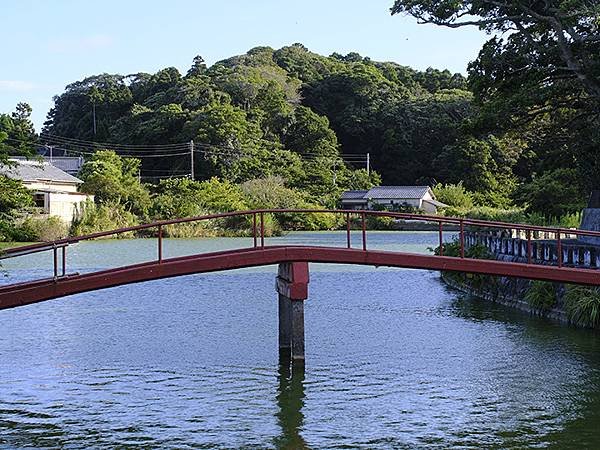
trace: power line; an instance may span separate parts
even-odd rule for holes
[[[183,147],[189,145],[186,143],[160,144],[124,144],[104,142],[98,142],[75,138],[69,138],[45,133],[40,134],[40,140],[48,140],[61,141],[67,143],[95,146],[93,147],[102,146],[115,147],[134,150],[137,149],[151,149],[166,148]]]

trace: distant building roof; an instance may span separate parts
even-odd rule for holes
[[[58,168],[72,175],[78,174],[83,164],[83,158],[81,157],[54,156],[51,158],[46,156],[42,156],[44,162],[49,163]],[[23,161],[27,161],[27,158],[23,157],[13,157],[13,159]]]
[[[83,183],[81,180],[46,162],[42,162],[33,160],[25,160],[11,159],[10,161],[17,164],[8,166],[0,166],[0,174],[4,175],[10,178],[17,179],[27,182],[53,182],[67,184],[79,184]]]
[[[380,186],[371,188],[364,196],[364,198],[379,199],[420,199],[431,189],[427,186]]]
[[[346,191],[342,193],[342,199],[346,200],[353,199],[365,199],[365,194],[369,191],[365,190],[353,190],[349,191]]]

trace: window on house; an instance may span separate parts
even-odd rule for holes
[[[45,194],[41,193],[37,193],[35,194],[34,195],[34,202],[36,206],[37,207],[44,208],[45,206]]]

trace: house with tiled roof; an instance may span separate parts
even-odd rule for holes
[[[341,205],[343,209],[367,210],[379,207],[392,210],[408,206],[430,213],[436,213],[438,208],[448,206],[443,203],[436,200],[433,192],[429,186],[379,186],[366,190],[358,190],[346,191],[342,194]]]
[[[89,200],[93,201],[93,196],[78,192],[78,187],[84,182],[73,176],[45,161],[16,159],[10,159],[8,165],[0,165],[0,174],[10,178],[22,181],[25,187],[31,190],[36,206],[40,208],[44,214],[60,217],[63,221],[70,224],[80,209],[81,204]]]

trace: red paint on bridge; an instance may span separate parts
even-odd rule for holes
[[[535,231],[555,233],[559,241],[561,235],[583,234],[600,236],[599,232],[560,229],[452,218],[369,211],[319,210],[261,210],[230,213],[160,222],[58,241],[48,244],[38,244],[6,251],[1,257],[15,257],[43,251],[52,251],[54,255],[54,278],[0,286],[0,309],[15,307],[74,294],[128,284],[185,275],[291,262],[333,263],[453,271],[592,285],[600,285],[600,270],[566,267],[559,263],[563,267],[537,264],[511,262],[483,259],[472,259],[464,257],[464,227],[486,227],[496,229],[513,229]],[[460,257],[443,256],[374,250],[367,250],[366,217],[370,215],[392,217],[438,223],[441,231],[443,224],[452,224],[460,230],[458,239],[461,244]],[[158,228],[157,260],[86,274],[66,274],[66,249],[69,244],[149,228]],[[236,216],[251,216],[254,246],[249,248],[164,259],[162,240],[163,227],[174,224]],[[282,214],[292,212],[345,214],[347,222],[347,244],[346,248],[305,246],[265,246],[264,214]],[[359,216],[362,248],[350,248],[350,217],[353,213]],[[260,233],[256,218],[260,217]],[[59,251],[63,260],[59,265]]]

